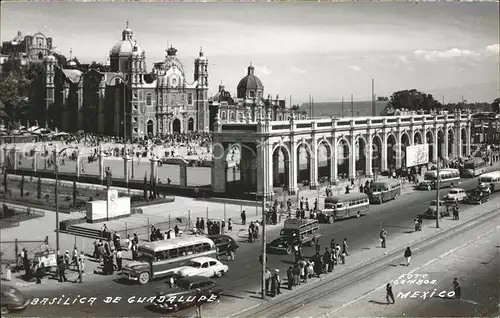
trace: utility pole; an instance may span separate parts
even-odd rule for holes
[[[267,297],[266,292],[266,250],[266,213],[266,190],[267,186],[266,177],[266,164],[265,155],[262,155],[262,174],[263,179],[262,190],[263,191],[262,196],[262,289],[262,300],[266,300]],[[262,148],[261,153],[266,153],[265,149],[267,145],[264,145],[264,139],[262,136],[261,145]]]
[[[371,98],[372,106],[372,116],[376,116],[375,98],[374,89],[374,80],[372,77],[372,100]]]
[[[439,224],[440,214],[439,208],[440,198],[440,160],[438,157],[437,164],[437,169],[436,188],[437,186],[436,193],[436,228],[440,228]]]

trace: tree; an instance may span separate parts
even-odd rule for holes
[[[25,179],[23,174],[20,182],[20,192],[22,198],[24,195],[24,185]]]
[[[439,102],[435,100],[431,94],[426,94],[416,90],[415,88],[410,90],[405,90],[396,92],[391,95],[390,100],[391,105],[395,109],[406,109],[412,111],[420,110],[424,110],[429,111],[438,108],[442,108],[442,106]]]
[[[41,179],[42,178],[38,177],[37,186],[37,198],[40,199],[42,198],[42,192],[41,190],[42,186],[41,188],[42,182],[41,184]]]
[[[382,97],[378,97],[377,100],[377,101],[381,102],[385,101],[389,101],[389,99],[390,98],[386,97],[380,96]]]
[[[500,98],[496,98],[491,105],[492,106],[492,110],[498,114],[500,114]]]
[[[73,207],[76,207],[77,195],[77,187],[76,180],[74,180],[73,185]]]

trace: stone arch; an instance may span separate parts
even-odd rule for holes
[[[289,171],[290,151],[287,145],[281,142],[276,144],[272,148],[272,172],[273,170],[272,182],[273,186],[281,187],[284,189],[288,189],[289,184]]]
[[[413,136],[413,143],[416,144],[420,144],[424,143],[424,139],[420,130],[415,130]]]
[[[306,140],[302,139],[297,143],[296,152],[296,156],[297,160],[296,164],[297,174],[297,184],[307,185],[310,183],[311,161],[311,156],[313,155],[310,144]]]
[[[434,143],[434,134],[432,130],[430,129],[428,129],[425,134],[426,138],[425,137],[426,142],[429,146],[429,156],[428,161],[431,162],[434,160],[434,152],[436,148],[436,146]]]
[[[367,174],[366,169],[366,153],[367,143],[365,137],[364,137],[360,135],[355,138],[354,146],[353,148],[354,152],[355,168],[356,174],[357,176],[359,171],[359,175],[365,175]]]
[[[337,159],[337,167],[338,175],[341,179],[342,177],[347,178],[350,173],[349,168],[350,152],[353,150],[348,140],[344,137],[339,137],[341,138],[336,139],[336,145],[337,149],[336,153]]]
[[[244,192],[255,192],[257,189],[257,166],[259,165],[257,156],[256,145],[252,144],[238,143],[233,143],[221,144],[215,143],[213,146],[214,159],[223,159],[226,169],[226,188],[238,188]]]
[[[180,118],[175,118],[172,122],[172,127],[171,131],[174,133],[180,133],[182,130],[182,122]]]
[[[436,129],[437,141],[436,147],[438,155],[437,154],[438,159],[440,159],[444,157],[444,155],[443,157],[445,151],[444,148],[444,138],[445,136],[443,130],[440,128]]]
[[[386,139],[387,146],[386,151],[387,165],[388,169],[392,171],[394,169],[395,169],[396,164],[396,160],[398,141],[395,135],[392,132],[387,134]]]
[[[449,158],[453,157],[454,153],[455,153],[454,148],[455,142],[455,138],[456,138],[454,129],[452,127],[448,127],[447,129],[448,135],[448,146],[447,153]]]
[[[332,157],[333,153],[333,149],[331,144],[328,139],[323,137],[323,138],[319,139],[317,143],[317,160],[318,170],[317,177],[320,183],[327,177],[327,180],[331,180],[333,176],[331,174],[332,169],[331,168],[331,162],[330,158]]]
[[[380,173],[382,168],[382,156],[383,146],[382,139],[378,134],[374,134],[371,138],[372,138],[372,149],[371,156],[372,164],[372,168],[376,173]]]
[[[471,141],[471,139],[469,135],[468,137],[467,130],[464,126],[461,126],[460,128],[461,132],[460,137],[461,135],[461,140],[459,141],[460,143],[462,157],[463,156],[469,155],[467,153],[467,146]]]

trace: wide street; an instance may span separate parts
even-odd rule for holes
[[[101,316],[136,316],[153,315],[146,303],[127,304],[128,297],[153,297],[156,292],[166,288],[164,280],[153,281],[144,286],[125,283],[113,277],[99,277],[83,284],[52,284],[46,289],[39,285],[25,291],[33,297],[61,297],[65,295],[71,297],[97,297],[98,299],[92,306],[76,303],[70,306],[56,305],[48,306],[31,306],[19,315],[28,316],[41,315],[45,316],[54,315],[63,315],[80,316],[98,313]],[[388,245],[391,245],[391,235],[413,235],[413,219],[429,206],[429,202],[435,198],[435,192],[422,191],[404,195],[394,201],[388,202],[382,205],[371,205],[371,213],[358,219],[345,220],[331,225],[321,224],[320,228],[321,238],[321,252],[333,237],[339,243],[346,237],[352,254],[363,250],[379,248],[378,236],[381,226],[388,231]],[[226,292],[213,314],[228,315],[232,313],[224,311],[224,302],[250,297],[258,298],[260,289],[260,265],[257,261],[261,251],[261,243],[248,244],[241,239],[235,262],[228,262],[230,269],[228,274],[217,280]],[[281,255],[268,255],[268,267],[272,269],[279,268],[284,279],[286,270],[293,260],[293,256]],[[459,186],[467,190],[477,186],[477,179],[463,179]],[[123,297],[119,304],[107,304],[103,302],[104,297]],[[279,233],[278,229],[268,233],[268,241],[273,238]],[[304,247],[305,256],[310,256],[314,253],[310,247]],[[192,309],[177,314],[184,317],[192,314]],[[424,220],[424,226],[435,221],[431,220]],[[211,306],[206,306],[209,312]],[[447,190],[443,189],[443,196]],[[468,208],[464,206],[462,210]]]

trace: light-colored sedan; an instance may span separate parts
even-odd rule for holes
[[[179,268],[176,273],[181,277],[199,276],[208,277],[220,277],[225,274],[229,270],[228,266],[223,264],[219,261],[213,258],[207,257],[199,257],[191,259],[189,265]]]
[[[452,188],[448,193],[446,196],[449,199],[453,199],[457,202],[460,202],[466,199],[467,196],[466,191],[460,188]]]

